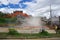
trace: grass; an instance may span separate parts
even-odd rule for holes
[[[47,38],[56,37],[60,37],[60,33],[56,34],[50,34],[46,31],[42,30],[42,32],[38,33],[31,34],[29,33],[19,33],[14,29],[10,28],[8,33],[6,33],[2,32],[2,34],[0,31],[0,38]],[[59,32],[60,32],[60,31],[59,30]]]
[[[4,32],[0,32],[0,38],[6,38],[8,36],[7,33]]]
[[[60,37],[60,34],[49,34],[48,36],[41,34],[38,33],[34,34],[22,33],[21,33],[18,35],[10,35],[7,33],[0,33],[0,38],[47,38],[56,37]]]

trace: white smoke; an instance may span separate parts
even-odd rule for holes
[[[26,18],[24,23],[23,21],[22,27],[23,26],[42,26],[41,19],[40,17],[29,17],[31,18]]]

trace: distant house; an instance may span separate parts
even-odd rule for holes
[[[30,16],[25,13],[22,12],[24,11],[15,11],[12,13],[12,17],[14,17],[18,15],[25,16],[23,17],[28,17]]]
[[[42,21],[47,22],[47,18],[45,17],[41,17],[41,19]]]
[[[45,17],[41,17],[41,20],[44,26],[46,24],[48,19]]]

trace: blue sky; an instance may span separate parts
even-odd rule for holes
[[[20,0],[18,4],[14,4],[10,3],[8,5],[2,4],[1,3],[0,8],[8,7],[9,5],[10,8],[24,8],[28,5],[22,3],[26,2],[30,2],[34,0],[21,0],[21,2]],[[19,6],[19,4],[22,6],[22,7]],[[19,0],[17,0],[17,1],[18,1]]]
[[[10,13],[17,10],[20,11],[21,10],[26,13],[33,16],[43,16],[50,17],[50,12],[49,14],[50,6],[50,2],[51,4],[52,14],[55,14],[52,16],[56,16],[54,15],[59,16],[60,16],[60,0],[0,0],[0,11],[8,13],[9,12]],[[56,15],[56,13],[57,13],[57,14]]]

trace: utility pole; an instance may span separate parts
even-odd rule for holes
[[[52,13],[51,4],[51,0],[50,3],[50,17],[51,25],[52,27]]]
[[[50,18],[52,18],[52,14],[51,5],[50,3]]]

